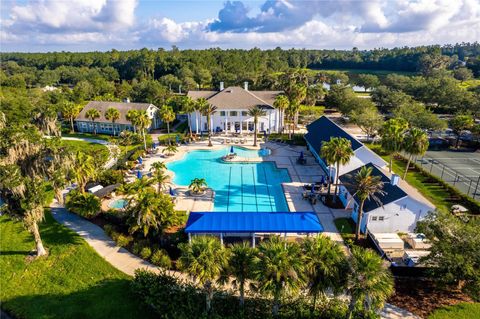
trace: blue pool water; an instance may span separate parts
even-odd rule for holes
[[[127,200],[123,199],[118,199],[111,201],[108,206],[111,208],[117,209],[121,209],[125,208],[128,202]]]
[[[252,211],[271,212],[275,211],[284,212],[289,211],[282,188],[281,183],[291,181],[287,169],[278,169],[273,162],[249,163],[224,163],[219,159],[230,152],[230,147],[224,149],[213,151],[198,150],[187,153],[183,159],[167,164],[167,168],[175,173],[173,183],[182,186],[188,186],[193,178],[205,178],[208,186],[214,189],[216,194],[214,204],[214,211]],[[265,151],[254,151],[234,146],[234,152],[243,157],[257,157]]]

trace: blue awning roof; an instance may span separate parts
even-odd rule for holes
[[[250,233],[254,232],[275,233],[315,233],[322,232],[323,228],[316,214],[312,212],[191,212],[189,216],[185,230],[186,233]]]

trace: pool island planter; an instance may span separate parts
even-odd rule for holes
[[[208,235],[219,236],[223,245],[224,237],[244,237],[252,240],[252,246],[255,246],[255,239],[257,236],[262,237],[267,237],[273,235],[298,238],[321,233],[324,229],[320,222],[316,213],[312,212],[191,212],[186,224],[185,231],[191,240],[192,235]]]

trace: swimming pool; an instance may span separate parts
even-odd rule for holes
[[[215,192],[214,211],[221,211],[288,212],[288,206],[280,183],[292,181],[286,169],[278,169],[273,162],[247,163],[224,163],[220,158],[230,152],[230,147],[223,149],[214,151],[206,150],[200,150],[188,152],[183,159],[166,164],[167,168],[175,173],[173,183],[182,186],[188,186],[193,178],[205,178],[209,187],[213,188]],[[234,146],[234,152],[243,157],[259,157],[262,151],[256,151]]]
[[[113,200],[107,205],[111,208],[118,209],[122,209],[126,207],[128,202],[127,200],[123,199],[117,199]]]

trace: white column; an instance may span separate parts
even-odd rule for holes
[[[224,244],[223,237],[223,233],[220,233],[220,240],[222,247]]]
[[[268,114],[268,119],[269,123],[268,128],[270,134],[271,132],[271,111],[272,113],[271,109]]]
[[[252,247],[255,248],[255,233],[253,233],[252,236]]]
[[[191,233],[188,233],[189,244],[190,242],[191,244]]]
[[[195,111],[195,119],[196,133],[198,136],[199,132],[199,122],[198,115],[198,111]]]
[[[243,130],[242,131],[243,125],[243,112],[241,109],[240,114],[240,134],[242,134]]]
[[[225,132],[228,132],[228,111],[225,111]]]
[[[210,130],[212,134],[214,132],[213,121],[214,123],[213,118],[214,116],[213,113],[210,119]]]

